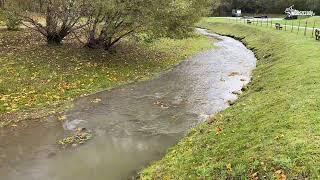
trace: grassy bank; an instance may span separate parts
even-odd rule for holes
[[[186,58],[209,48],[212,48],[210,40],[203,37],[196,37],[180,40],[162,39],[149,43],[135,43],[129,42],[119,45],[114,53],[108,53],[103,51],[86,49],[71,41],[67,41],[64,46],[54,47],[48,47],[38,34],[27,30],[12,32],[2,30],[0,33],[0,127],[22,119],[37,117],[63,109],[75,98],[81,96],[135,81],[144,80],[153,76],[176,65]]]
[[[250,48],[254,50],[258,59],[258,66],[253,75],[253,81],[235,105],[213,119],[213,123],[206,123],[195,129],[176,146],[169,151],[165,158],[157,162],[143,171],[141,175],[141,179],[302,179],[306,178],[313,179],[320,179],[320,99],[318,95],[320,91],[320,43],[313,39],[267,28],[226,22],[218,22],[214,19],[206,19],[199,25],[218,33],[234,36],[241,39]]]

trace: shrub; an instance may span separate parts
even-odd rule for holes
[[[22,25],[22,20],[16,15],[14,13],[8,12],[6,14],[6,23],[7,29],[12,31],[19,30],[21,23]]]

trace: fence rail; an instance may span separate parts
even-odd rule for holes
[[[320,28],[320,27],[317,27],[318,23],[314,20],[299,20],[295,22],[299,23],[296,25],[294,24],[295,20],[287,20],[283,19],[281,20],[277,18],[228,18],[230,22],[241,23],[247,24],[248,25],[252,25],[264,27],[268,27],[276,29],[281,30],[292,33],[296,32],[297,35],[301,34],[305,36],[309,36],[313,38],[317,35],[315,35],[315,30]],[[277,28],[275,24],[280,24],[282,28]]]

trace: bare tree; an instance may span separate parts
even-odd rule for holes
[[[141,20],[142,18],[143,6],[138,4],[143,2],[143,0],[137,1],[134,4],[134,0],[123,1],[119,0],[109,0],[107,1],[100,1],[96,2],[94,10],[89,17],[88,35],[88,39],[87,46],[91,48],[102,48],[108,50],[112,47],[123,38],[138,30],[143,23]]]
[[[105,50],[109,50],[123,38],[133,33],[138,33],[142,32],[153,37],[163,37],[182,38],[187,36],[194,31],[192,27],[196,21],[198,21],[203,14],[205,4],[210,4],[208,0],[141,0],[96,0],[93,6],[94,10],[89,17],[88,36],[87,46],[93,48],[104,48]]]
[[[43,8],[44,13],[40,14],[45,18],[44,22],[30,15],[30,12],[19,13],[19,16],[21,16],[23,20],[23,24],[27,27],[36,31],[42,34],[46,39],[48,44],[61,44],[65,37],[79,29],[83,28],[86,24],[80,22],[81,18],[85,15],[88,10],[88,5],[85,0],[44,0],[40,1],[36,1],[35,3],[42,3],[37,6]],[[42,10],[39,11],[42,12]]]

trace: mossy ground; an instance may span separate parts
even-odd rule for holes
[[[320,173],[320,52],[320,43],[312,38],[283,31],[277,31],[270,28],[241,24],[212,18],[203,20],[199,26],[207,28],[214,32],[239,38],[250,48],[254,50],[258,59],[258,68],[254,71],[252,82],[236,104],[213,119],[213,123],[205,123],[194,129],[178,145],[171,149],[165,157],[148,168],[141,173],[141,179],[306,179],[320,179]]]
[[[7,31],[3,29],[0,32],[0,127],[12,124],[12,121],[19,121],[22,117],[37,116],[32,114],[43,114],[52,113],[63,109],[75,98],[131,82],[148,79],[161,72],[169,69],[189,57],[207,49],[212,48],[211,41],[204,37],[194,37],[182,40],[160,39],[150,43],[128,41],[119,45],[114,52],[110,53],[100,50],[87,49],[71,40],[66,41],[64,45],[52,47],[46,45],[41,36],[33,32],[26,29],[19,31]]]

